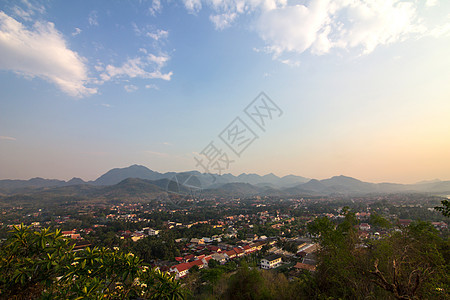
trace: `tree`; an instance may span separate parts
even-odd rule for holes
[[[448,256],[448,242],[446,243],[439,237],[438,233],[431,224],[424,222],[418,221],[413,223],[401,232],[397,232],[390,237],[376,242],[369,254],[373,262],[373,267],[369,272],[372,281],[384,290],[389,292],[397,299],[414,299],[418,298],[429,299],[438,299],[442,297],[447,293],[448,298],[449,279],[448,262],[445,258],[445,252]]]
[[[450,217],[450,204],[449,200],[443,200],[441,201],[442,205],[441,207],[435,207],[435,209],[441,212],[444,216],[449,217]]]
[[[113,249],[101,248],[87,248],[81,251],[74,252],[68,241],[62,236],[60,231],[53,231],[48,228],[33,232],[30,227],[22,226],[14,226],[13,233],[8,240],[0,245],[0,297],[6,299],[33,299],[37,298],[52,299],[102,299],[106,297],[110,299],[126,299],[139,297],[149,299],[183,299],[184,291],[172,275],[150,268],[142,263],[142,260],[132,253],[123,253],[117,248]]]

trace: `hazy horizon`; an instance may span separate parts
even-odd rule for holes
[[[319,0],[289,1],[279,0],[233,1],[185,0],[178,2],[153,0],[134,3],[103,1],[56,2],[24,0],[1,2],[0,8],[0,179],[28,179],[36,177],[70,180],[73,176],[92,181],[112,168],[139,164],[159,172],[195,170],[205,172],[193,158],[203,156],[212,141],[231,162],[222,172],[237,175],[242,173],[275,174],[280,177],[291,174],[316,179],[323,179],[342,174],[369,182],[414,183],[434,178],[450,181],[450,1],[429,0],[425,1],[371,1]],[[238,122],[254,135],[239,149],[231,149],[222,134],[230,131]],[[257,107],[265,114],[263,127],[245,109]],[[269,107],[252,103],[262,91],[266,94]]]
[[[445,179],[436,178],[432,179],[426,179],[420,180],[416,182],[392,182],[384,181],[374,182],[366,180],[352,176],[344,174],[336,174],[329,177],[319,178],[314,178],[306,176],[299,174],[289,174],[281,175],[271,172],[272,173],[259,174],[250,172],[238,173],[234,173],[229,172],[221,175],[230,174],[234,176],[238,176],[244,174],[255,174],[261,176],[272,174],[280,178],[291,175],[304,177],[304,178],[320,180],[326,179],[337,176],[342,176],[354,178],[365,182],[378,183],[389,183],[410,184],[414,184],[423,182],[442,181],[450,181]],[[93,181],[95,180],[109,171],[113,169],[120,169],[129,167],[135,165],[142,166],[144,165],[134,164],[127,166],[119,167],[115,167],[107,170],[101,173],[97,176],[90,178],[84,178],[77,176],[71,176],[64,178],[47,178],[40,176],[31,177],[27,178],[0,178],[0,180],[29,180],[35,178],[52,179],[68,181],[74,178],[79,178],[86,182]],[[167,171],[159,171],[151,168],[147,166],[143,166],[155,172],[158,172],[163,174],[169,172],[176,172],[178,173],[182,172],[199,171],[197,170],[185,170],[175,171],[171,170]]]

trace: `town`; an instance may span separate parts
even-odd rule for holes
[[[284,198],[277,197],[219,198],[210,197],[200,198],[185,196],[178,200],[158,198],[147,203],[64,204],[44,207],[34,204],[4,207],[1,217],[1,237],[5,238],[9,229],[22,223],[36,229],[48,227],[62,230],[62,234],[74,244],[77,250],[95,246],[116,247],[137,255],[146,262],[162,271],[173,273],[176,279],[184,280],[192,274],[200,273],[207,274],[211,266],[223,266],[224,272],[232,272],[242,260],[261,269],[282,273],[291,279],[305,272],[314,272],[316,268],[316,253],[320,248],[315,235],[307,228],[315,219],[325,217],[339,224],[344,218],[345,208],[353,211],[358,223],[356,227],[362,246],[364,241],[382,239],[394,231],[398,231],[417,219],[428,221],[443,234],[449,232],[443,215],[433,209],[442,198],[415,194],[395,194],[358,197],[343,196]],[[383,221],[393,225],[383,224]]]

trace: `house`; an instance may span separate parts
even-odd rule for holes
[[[189,272],[189,271],[192,267],[196,266],[200,269],[204,268],[205,264],[204,259],[198,259],[191,262],[181,263],[177,265],[170,267],[169,272],[174,273],[175,273],[175,278],[178,279],[185,277]]]
[[[191,269],[191,264],[189,263],[182,263],[171,267],[168,272],[175,273],[175,278],[178,279],[182,278],[188,274],[190,267]]]
[[[149,228],[148,231],[147,230],[149,236],[157,236],[159,234],[159,230],[155,230],[151,228]]]
[[[229,258],[227,259],[232,259],[236,257],[237,255],[237,253],[233,250],[228,250],[230,251],[225,251],[224,254]]]
[[[368,231],[372,228],[371,227],[368,223],[362,223],[359,225],[359,229],[362,231]]]
[[[133,242],[135,242],[145,237],[145,234],[141,232],[133,232],[131,238]]]
[[[202,259],[198,259],[196,260],[195,260],[189,263],[190,264],[190,268],[194,266],[198,266],[199,269],[202,269],[205,265]]]
[[[207,237],[203,237],[204,243],[210,243],[214,241],[210,238],[208,237]]]
[[[200,238],[202,239],[192,238],[190,242],[194,244],[203,244],[205,243],[204,239]]]
[[[313,272],[316,270],[316,267],[312,265],[302,263],[298,262],[296,263],[298,264],[294,265],[294,269],[299,270],[305,270]]]
[[[80,234],[71,234],[70,237],[72,239],[78,240],[82,238],[81,237]]]
[[[216,253],[212,254],[212,259],[213,259],[220,263],[221,264],[225,264],[227,260],[227,256],[224,254],[223,254]]]
[[[236,247],[232,249],[236,252],[237,257],[242,257],[245,253],[245,251],[243,249],[239,247]]]
[[[64,237],[66,237],[70,238],[72,234],[75,234],[76,232],[76,230],[74,229],[70,231],[63,231],[61,232]]]
[[[254,251],[255,251],[255,249],[251,247],[249,246],[251,245],[245,245],[244,244],[243,249],[246,255],[247,254],[248,254]]]
[[[448,227],[446,223],[444,222],[432,222],[432,225],[437,229],[447,229]]]
[[[207,248],[209,251],[214,252],[221,252],[222,250],[217,246],[212,245],[208,245]]]
[[[266,257],[261,260],[261,268],[264,269],[272,269],[278,267],[282,262],[282,256],[281,256],[277,254],[273,254]]]
[[[399,219],[398,221],[398,225],[401,226],[402,226],[406,227],[410,225],[411,222],[412,224],[412,220],[410,219]]]

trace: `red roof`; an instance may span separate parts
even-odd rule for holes
[[[236,247],[232,249],[238,254],[245,253],[243,252],[245,251],[240,248]]]
[[[191,263],[181,263],[179,264],[174,266],[171,268],[175,268],[179,271],[177,272],[181,272],[187,270],[191,268]]]
[[[181,257],[175,257],[175,260],[181,262],[179,261],[183,261],[183,258]]]
[[[184,259],[188,260],[193,258],[196,257],[192,254],[190,254],[185,256],[184,255]]]
[[[301,269],[311,271],[315,271],[316,269],[316,267],[312,265],[305,264],[303,263],[297,262],[297,263],[294,267],[294,268],[299,269]]]
[[[226,251],[225,254],[226,254],[230,257],[236,256],[236,252],[233,250],[229,250],[231,251]]]
[[[196,260],[192,262],[190,262],[191,266],[192,267],[196,265],[200,267],[201,266],[203,266],[203,264],[202,260],[198,259],[199,260]]]
[[[212,245],[208,245],[207,248],[211,251],[215,251],[217,252],[221,250],[219,247]]]

